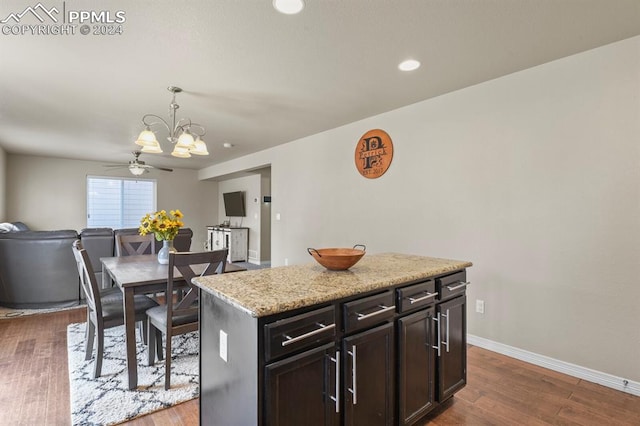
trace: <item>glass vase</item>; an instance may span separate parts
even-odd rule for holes
[[[169,260],[169,253],[172,252],[176,252],[176,250],[173,245],[173,240],[162,240],[163,244],[162,248],[159,251],[157,257],[159,263],[162,264],[168,264]]]

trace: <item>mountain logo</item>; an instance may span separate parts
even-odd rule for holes
[[[57,24],[58,20],[53,14],[59,14],[58,9],[54,7],[47,9],[40,1],[37,5],[33,6],[29,6],[24,9],[21,13],[11,13],[4,19],[0,21],[0,23],[4,24],[12,20],[16,23],[20,23],[23,17],[30,15],[35,16],[35,18],[39,20],[40,23],[44,23],[45,21],[44,17],[48,17],[52,21]]]

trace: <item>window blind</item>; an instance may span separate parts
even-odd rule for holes
[[[140,220],[145,214],[156,211],[156,181],[151,179],[87,176],[87,227],[110,227],[114,229],[127,228],[137,228],[140,224]]]

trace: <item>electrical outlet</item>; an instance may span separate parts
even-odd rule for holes
[[[484,314],[485,310],[484,301],[482,300],[476,300],[476,312],[482,314]]]

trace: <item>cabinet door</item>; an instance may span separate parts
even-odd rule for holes
[[[434,324],[433,317],[436,309],[432,307],[398,319],[399,344],[398,348],[399,384],[399,419],[401,425],[412,425],[434,407],[435,395],[435,352],[432,347],[435,343],[433,336]]]
[[[247,255],[248,249],[248,230],[244,229],[232,229],[230,233],[229,250],[230,261],[247,261],[248,257]]]
[[[461,296],[438,305],[437,312],[440,318],[439,323],[441,338],[441,353],[438,359],[438,400],[443,401],[451,396],[466,385],[466,296]]]
[[[335,347],[333,343],[303,353],[266,366],[265,371],[266,400],[265,411],[266,425],[275,426],[333,426],[339,424],[339,397],[336,391],[340,385],[336,384],[338,362]]]
[[[219,250],[225,248],[224,234],[225,233],[219,230],[213,230],[212,233],[211,249],[214,250]]]
[[[394,420],[395,401],[394,384],[394,330],[392,322],[343,339],[343,347],[344,383],[343,390],[345,411],[344,416],[344,424],[350,426],[365,425],[369,426],[384,425],[392,425]]]

